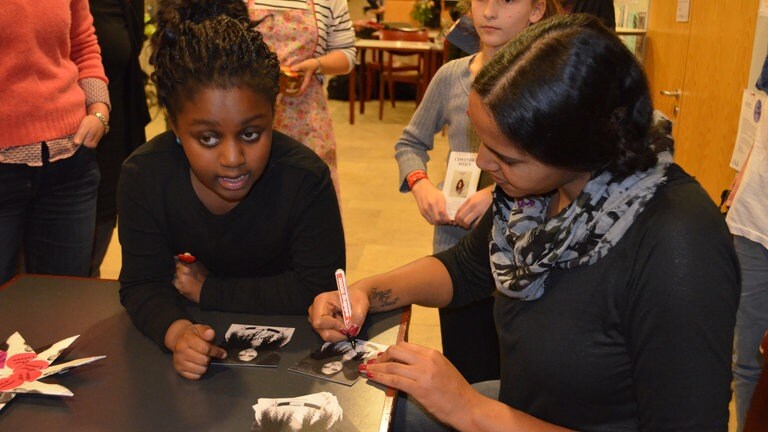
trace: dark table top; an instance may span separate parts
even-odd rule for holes
[[[32,348],[43,347],[70,336],[81,335],[60,358],[58,362],[95,355],[107,355],[105,359],[73,370],[65,374],[45,378],[43,382],[60,383],[74,392],[73,398],[20,394],[0,412],[0,430],[91,431],[249,431],[253,423],[252,405],[260,398],[294,397],[326,390],[337,397],[344,413],[338,431],[386,431],[389,427],[395,392],[361,378],[351,387],[292,372],[287,369],[323,343],[303,316],[260,315],[193,311],[193,315],[201,322],[209,324],[222,336],[231,323],[253,324],[297,328],[277,368],[211,366],[201,381],[188,381],[174,372],[171,354],[164,352],[135,328],[119,302],[117,281],[93,279],[25,275],[17,278],[0,288],[0,341],[18,330]],[[392,344],[407,333],[409,310],[370,315],[359,337],[383,344]]]

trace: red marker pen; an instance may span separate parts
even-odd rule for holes
[[[352,316],[351,305],[344,270],[338,269],[335,273],[336,282],[340,298],[343,319],[345,327],[349,329],[351,325],[351,314]],[[348,334],[347,337],[353,348],[355,348],[356,342],[354,337]]]

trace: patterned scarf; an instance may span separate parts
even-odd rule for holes
[[[525,300],[535,300],[543,295],[549,271],[554,268],[567,269],[594,263],[606,255],[621,238],[642,211],[659,186],[666,181],[666,168],[672,161],[672,155],[668,150],[658,154],[658,164],[646,171],[637,173],[617,182],[610,173],[604,172],[591,179],[573,202],[556,216],[547,219],[550,196],[533,197],[517,199],[509,198],[498,187],[494,193],[494,223],[490,245],[491,266],[497,289],[509,297]]]

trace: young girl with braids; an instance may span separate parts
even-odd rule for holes
[[[214,333],[210,327],[194,322],[185,308],[195,302],[201,309],[240,312],[295,314],[304,313],[317,293],[335,289],[334,271],[345,266],[344,240],[339,210],[328,167],[306,146],[272,129],[278,85],[279,63],[248,19],[245,4],[239,0],[165,0],[159,4],[156,33],[152,36],[153,81],[172,128],[141,147],[125,162],[119,185],[119,234],[122,246],[121,301],[137,327],[162,347],[173,352],[173,365],[181,376],[198,380],[206,371],[211,356],[223,358],[226,351],[213,345]],[[185,262],[174,257],[188,252]]]
[[[480,41],[480,51],[474,55],[454,60],[442,66],[431,81],[419,106],[395,146],[395,155],[399,168],[399,187],[401,192],[411,192],[424,219],[434,226],[433,252],[438,253],[450,248],[468,233],[474,223],[485,213],[491,202],[492,181],[487,174],[482,174],[478,191],[467,199],[457,211],[454,220],[448,217],[445,197],[441,189],[442,185],[427,176],[427,162],[434,147],[434,135],[447,126],[449,151],[466,152],[477,152],[479,143],[471,128],[467,114],[469,91],[473,80],[479,71],[503,45],[515,37],[527,27],[559,12],[559,0],[461,0],[459,8],[466,11],[471,18]],[[467,379],[474,382],[498,377],[498,343],[490,313],[494,304],[491,297],[459,308],[441,308],[439,311],[443,353],[451,360]],[[472,338],[484,352],[467,352],[465,342]]]
[[[389,347],[382,355],[359,368],[372,381],[401,390],[443,424],[465,431],[726,431],[728,426],[733,328],[739,299],[739,277],[735,251],[721,214],[697,182],[672,161],[665,135],[655,133],[648,85],[640,64],[615,34],[592,16],[578,14],[551,18],[528,28],[499,51],[475,78],[469,98],[469,118],[481,141],[477,164],[496,181],[492,206],[473,231],[451,250],[360,281],[350,287],[354,324],[362,325],[366,314],[414,304],[440,307],[468,302],[495,291],[494,315],[502,353],[500,381],[470,386],[440,352],[404,342]],[[310,321],[325,340],[344,340],[336,292],[318,295],[310,311]],[[445,430],[445,426],[425,417],[415,405],[404,404],[397,409],[394,430]]]

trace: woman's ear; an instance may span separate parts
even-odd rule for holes
[[[547,6],[547,0],[532,0],[532,9],[531,13],[529,17],[529,22],[532,24],[536,23],[542,19],[545,15]]]

